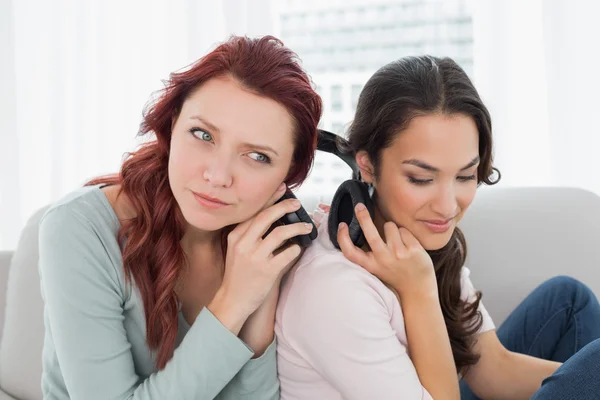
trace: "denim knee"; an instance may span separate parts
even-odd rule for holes
[[[596,297],[592,290],[586,285],[580,281],[572,277],[564,275],[560,275],[547,280],[540,287],[540,289],[552,291],[565,298],[570,300],[573,308],[578,309],[585,307],[589,302],[592,299],[596,300]]]
[[[600,364],[598,360],[600,357],[600,339],[597,339],[584,347],[572,357],[568,360],[551,376],[545,379],[542,383],[542,387],[533,395],[532,400],[576,399],[587,399],[596,398],[600,390],[600,381],[597,379],[600,374]]]
[[[577,372],[577,374],[586,374],[592,376],[600,376],[600,363],[597,361],[600,360],[600,339],[596,339],[583,347],[570,359],[565,362],[563,368]],[[600,391],[600,380],[597,383]]]
[[[600,339],[596,339],[596,340],[592,342],[585,346],[582,350],[585,350],[588,357],[592,357],[594,361],[594,365],[600,367],[600,363],[596,361],[600,360]]]

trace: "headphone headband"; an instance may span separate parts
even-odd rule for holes
[[[352,153],[342,152],[337,144],[346,140],[331,132],[325,130],[319,129],[318,134],[317,150],[326,152],[335,155],[347,164],[351,169],[353,173],[353,178],[358,179],[360,176],[360,170]]]

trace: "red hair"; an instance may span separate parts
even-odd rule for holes
[[[194,89],[211,78],[228,75],[256,94],[275,100],[286,108],[295,121],[295,148],[292,165],[285,180],[289,187],[297,186],[306,178],[313,162],[317,139],[317,127],[322,111],[322,101],[313,89],[310,80],[299,64],[296,54],[284,46],[281,41],[271,36],[261,38],[233,37],[199,60],[187,70],[171,74],[157,100],[146,108],[139,135],[155,133],[156,139],[143,145],[124,162],[119,174],[97,178],[86,184],[121,184],[121,190],[132,203],[137,213],[136,217],[123,223],[119,233],[124,267],[128,281],[134,280],[142,297],[146,321],[147,344],[157,352],[155,362],[158,369],[163,369],[173,355],[178,327],[178,301],[175,288],[186,261],[180,242],[184,232],[184,218],[171,191],[168,179],[168,163],[172,122],[178,115],[184,102]]]

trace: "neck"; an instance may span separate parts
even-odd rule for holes
[[[212,232],[200,230],[188,224],[187,225],[184,234],[180,242],[184,251],[188,258],[193,259],[195,254],[204,253],[205,255],[207,251],[211,253],[215,250],[220,250],[221,244],[221,230]]]

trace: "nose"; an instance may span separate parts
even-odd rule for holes
[[[457,213],[458,209],[458,205],[455,188],[453,184],[449,184],[445,185],[441,185],[432,204],[432,210],[443,218],[448,219],[455,217]]]
[[[218,187],[230,187],[233,181],[233,176],[232,169],[233,171],[232,160],[228,156],[221,154],[215,154],[208,159],[206,163],[206,167],[203,173],[203,177],[211,186]]]

